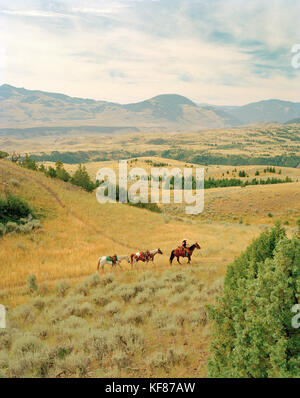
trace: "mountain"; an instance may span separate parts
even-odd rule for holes
[[[197,104],[182,95],[170,94],[159,95],[144,101],[123,105],[116,103],[68,96],[63,94],[18,88],[5,84],[0,87],[0,135],[8,135],[17,133],[17,128],[29,135],[65,134],[77,132],[82,134],[86,132],[101,133],[105,132],[109,133],[120,131],[126,132],[131,131],[198,131],[204,128],[221,128],[263,122],[276,122],[283,123],[300,117],[300,103],[276,100],[268,100],[252,103],[242,106],[218,106],[203,104]]]
[[[139,130],[186,131],[197,131],[203,128],[221,128],[226,126],[239,124],[232,115],[227,115],[222,111],[205,106],[201,107],[185,97],[174,94],[160,95],[141,102],[123,105],[104,101],[70,97],[66,95],[14,87],[4,83],[0,88],[0,128],[18,128],[67,127],[77,127],[92,126],[96,128],[104,127],[116,130],[120,129]]]
[[[300,118],[300,103],[296,103],[287,101],[283,101],[275,99],[271,99],[258,102],[248,104],[243,106],[237,107],[222,107],[226,113],[239,120],[243,124],[249,124],[261,122],[275,122],[284,123],[291,119]]]
[[[300,117],[290,120],[289,120],[284,124],[299,124],[300,122]]]

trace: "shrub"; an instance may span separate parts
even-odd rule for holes
[[[59,327],[76,329],[86,327],[87,323],[87,321],[80,317],[72,315],[60,324]]]
[[[182,283],[177,283],[173,284],[173,285],[171,289],[172,290],[172,294],[176,293],[180,293],[184,292],[185,288],[184,284]]]
[[[29,274],[27,277],[27,285],[28,289],[32,292],[36,292],[38,290],[38,286],[36,280],[36,276],[33,274]]]
[[[182,347],[178,347],[174,348],[171,348],[166,352],[155,351],[150,357],[146,359],[146,364],[152,368],[152,369],[157,368],[163,368],[166,370],[171,366],[177,365],[186,360],[187,354],[186,355],[186,350]]]
[[[117,296],[123,299],[124,302],[127,303],[133,298],[135,297],[137,292],[136,291],[133,286],[128,285],[124,285],[122,286],[121,286],[117,293]]]
[[[187,320],[187,314],[186,310],[183,310],[179,309],[175,311],[174,310],[173,317],[179,326],[183,326],[185,321]]]
[[[0,329],[0,350],[7,349],[9,349],[11,345],[12,341],[12,337],[7,330],[8,329]]]
[[[53,331],[52,328],[47,325],[43,324],[36,324],[32,329],[32,333],[37,337],[44,340],[45,339],[47,339]]]
[[[144,291],[140,293],[135,297],[134,302],[135,303],[140,305],[145,303],[149,301],[153,295],[153,292],[149,289],[145,289]]]
[[[170,270],[166,270],[162,275],[162,280],[166,282],[179,282],[183,281],[186,277],[183,272],[175,272]]]
[[[11,377],[25,377],[29,375],[36,377],[46,377],[51,366],[51,362],[48,351],[44,349],[38,352],[28,352],[17,358],[10,359],[9,364],[9,373]]]
[[[34,229],[38,229],[41,228],[41,224],[40,220],[36,219],[34,219],[30,221],[26,224],[28,228]]]
[[[25,335],[16,339],[12,346],[12,354],[17,357],[19,357],[27,353],[35,353],[39,352],[43,349],[43,345],[40,339],[32,335]]]
[[[62,281],[58,281],[54,286],[54,291],[55,291],[57,296],[61,297],[65,297],[65,296],[67,292],[71,287],[71,285],[68,281],[64,280],[60,280]]]
[[[137,325],[143,323],[147,315],[147,314],[145,311],[141,310],[135,310],[131,308],[129,309],[119,317],[120,321],[125,324],[128,323],[133,323]]]
[[[106,314],[113,315],[119,312],[120,312],[121,308],[121,304],[119,302],[115,301],[112,302],[108,304],[104,307],[104,310]]]
[[[284,230],[277,224],[272,230],[263,233],[228,268],[225,279],[223,296],[219,298],[215,306],[208,306],[209,316],[213,323],[214,328],[211,349],[212,356],[209,362],[209,375],[215,377],[288,377],[299,376],[299,333],[291,326],[291,309],[300,296],[300,286],[298,282],[300,277],[300,240],[295,238],[287,239]]]
[[[31,305],[26,304],[22,304],[22,305],[16,307],[12,312],[10,316],[12,320],[22,321],[23,323],[32,322],[35,318],[35,314]]]
[[[17,231],[18,229],[18,224],[14,222],[7,222],[6,227],[6,233],[12,233]]]
[[[65,372],[67,375],[68,373],[73,375],[84,376],[88,373],[88,369],[91,361],[89,357],[87,357],[85,353],[79,352],[76,353],[72,352],[71,354],[66,356],[61,367]]]
[[[197,325],[205,326],[207,322],[207,315],[205,309],[202,307],[198,309],[200,310],[195,310],[191,312],[188,315],[188,321],[197,326],[199,326]]]
[[[173,306],[177,307],[178,305],[182,304],[184,295],[185,294],[179,293],[172,295],[168,300],[167,302],[169,306]]]
[[[86,281],[84,281],[79,283],[75,286],[75,290],[74,288],[75,293],[85,295],[83,296],[87,296],[89,294],[90,286],[88,282]]]
[[[92,315],[94,311],[94,308],[92,304],[88,302],[84,302],[80,304],[79,304],[75,311],[73,311],[73,315],[80,316],[78,317],[83,317],[88,315]]]
[[[101,283],[104,287],[105,286],[112,283],[114,280],[114,275],[110,273],[105,275],[101,278]]]
[[[33,306],[39,310],[41,311],[45,307],[46,303],[45,299],[41,298],[43,297],[38,296],[36,297],[31,301]]]
[[[107,331],[99,330],[93,330],[95,331],[90,331],[83,336],[79,343],[79,346],[82,347],[83,351],[95,355],[97,359],[101,362],[105,354],[112,352],[113,348],[113,343],[109,336]]]
[[[204,298],[203,294],[198,291],[194,291],[190,296],[190,302],[196,303],[200,303],[203,302],[203,298]]]
[[[154,325],[155,326],[159,328],[163,328],[167,326],[167,324],[173,320],[173,319],[169,312],[165,310],[161,310],[158,312],[154,313],[154,314],[151,318],[152,321]]]
[[[143,352],[145,342],[143,334],[138,328],[132,325],[117,325],[110,329],[109,332],[111,338],[114,343],[114,346],[120,348],[129,353]]]
[[[33,229],[31,224],[29,223],[27,223],[23,225],[19,225],[17,229],[18,231],[19,232],[23,234],[27,234],[31,232],[32,230]]]
[[[171,336],[176,336],[178,332],[178,327],[177,323],[173,321],[173,322],[167,324],[162,330],[166,333]]]
[[[89,315],[92,315],[94,311],[93,305],[91,303],[87,302],[79,303],[77,298],[70,297],[70,300],[67,301],[63,309],[63,316],[68,315],[68,316],[73,315],[77,316],[82,317]]]
[[[167,369],[169,364],[169,360],[166,354],[162,352],[158,351],[156,351],[149,357],[145,360],[146,365],[150,367],[151,369],[158,368],[162,368]]]
[[[0,237],[2,237],[5,233],[5,226],[4,225],[0,223]]]
[[[148,278],[142,282],[142,285],[144,289],[148,289],[152,291],[152,293],[153,293],[160,289],[165,287],[165,283],[163,281],[159,280],[158,280],[152,276],[149,278]]]
[[[183,347],[179,346],[177,347],[171,348],[167,351],[167,355],[169,359],[169,362],[173,365],[177,365],[185,361],[187,357],[186,349]]]
[[[113,362],[116,364],[119,369],[121,369],[125,368],[129,366],[131,362],[131,360],[127,354],[120,350],[116,350],[118,351],[115,351],[112,357]]]
[[[101,283],[100,278],[98,274],[94,274],[92,275],[85,280],[87,281],[85,281],[90,288],[98,287],[97,286]]]
[[[34,213],[26,201],[15,195],[9,194],[6,199],[0,198],[0,222],[5,224],[8,222],[18,222],[22,218],[27,218],[30,214],[34,217]]]
[[[5,351],[0,351],[0,369],[3,369],[8,367],[9,363],[9,357],[7,352]]]
[[[49,289],[46,283],[42,283],[40,286],[40,290],[39,288],[40,294],[45,295],[49,293]]]
[[[80,164],[71,179],[71,183],[75,185],[79,186],[86,190],[86,191],[91,192],[98,186],[96,183],[93,183],[85,167]]]
[[[96,291],[91,297],[92,301],[97,305],[104,306],[109,303],[111,297],[110,297],[106,294],[103,292]]]

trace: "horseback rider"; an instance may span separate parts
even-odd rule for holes
[[[183,239],[181,246],[179,246],[184,252],[186,255],[187,257],[187,249],[186,251],[187,247],[187,239]]]

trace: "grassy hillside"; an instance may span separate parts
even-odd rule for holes
[[[0,239],[0,280],[1,302],[8,307],[8,329],[0,335],[0,363],[2,374],[12,376],[131,376],[135,377],[150,376],[205,376],[210,332],[204,307],[208,303],[213,303],[215,295],[220,292],[227,267],[265,227],[277,218],[290,222],[289,231],[294,228],[295,221],[299,214],[299,183],[272,186],[211,189],[207,195],[205,213],[188,219],[180,207],[167,207],[159,214],[121,204],[99,205],[94,195],[67,183],[47,177],[41,173],[24,169],[4,160],[0,160],[1,197],[8,192],[20,196],[30,204],[42,223],[42,228],[27,234],[11,233]],[[130,265],[123,263],[122,270],[107,266],[99,278],[95,275],[98,256],[134,253],[139,250],[159,248],[163,251],[163,256],[156,257],[156,264],[139,264],[133,271]],[[185,236],[191,243],[198,241],[202,249],[194,254],[191,265],[169,266],[169,254]],[[28,275],[36,275],[36,285],[32,278],[28,280]],[[265,211],[273,211],[274,217],[267,216]],[[267,207],[260,210],[260,203]],[[242,224],[239,216],[245,217]]]
[[[96,134],[83,127],[79,134],[71,130],[68,135],[61,135],[59,129],[53,129],[50,135],[42,136],[38,139],[28,136],[26,130],[17,135],[12,132],[0,136],[0,146],[2,150],[11,153],[15,150],[23,155],[27,152],[36,156],[39,161],[61,161],[72,164],[152,156],[163,158],[166,163],[168,158],[192,164],[239,166],[257,165],[295,168],[300,165],[300,140],[299,125],[262,124],[257,126],[249,126],[241,128],[213,129],[199,129],[198,133],[190,133],[187,127],[185,133],[164,133],[163,138],[160,132],[148,132],[145,136],[143,129],[139,133],[129,134],[108,134]]]

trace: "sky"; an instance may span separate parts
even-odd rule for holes
[[[292,66],[292,46],[300,42],[300,0],[96,0],[0,0],[0,85],[5,83],[20,87],[63,93],[68,95],[122,103],[137,102],[161,94],[174,93],[183,95],[198,103],[206,103],[218,105],[240,105],[255,101],[273,98],[300,102],[300,70]]]

